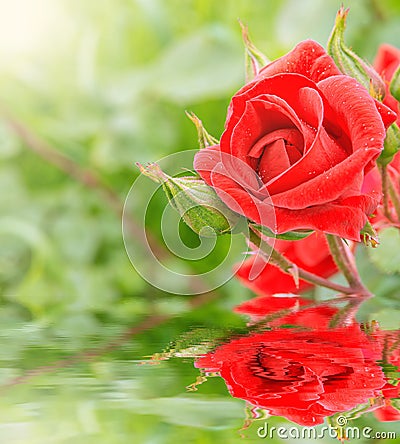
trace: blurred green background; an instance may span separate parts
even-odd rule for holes
[[[185,386],[193,382],[198,374],[190,361],[174,360],[155,366],[137,365],[139,360],[161,350],[192,327],[211,328],[243,326],[243,321],[229,312],[232,306],[252,295],[233,280],[204,299],[165,293],[147,284],[130,264],[122,241],[120,212],[125,198],[138,172],[133,163],[153,161],[172,153],[197,148],[195,129],[183,112],[193,110],[216,138],[222,133],[229,98],[244,83],[244,54],[238,18],[248,25],[253,42],[271,59],[281,56],[302,39],[312,38],[325,45],[341,1],[329,0],[51,0],[0,0],[0,298],[0,380],[3,390],[0,400],[0,443],[29,443],[224,442],[242,442],[237,430],[243,425],[244,402],[230,399],[222,381],[214,380],[204,385],[196,397],[185,395]],[[361,55],[372,61],[379,43],[387,42],[400,47],[400,3],[396,0],[356,0],[344,2],[350,9],[346,40]],[[384,276],[385,266],[377,256],[372,268],[363,250],[359,252],[360,265],[368,285],[378,296],[362,309],[364,318],[379,317],[386,328],[397,328],[399,269],[395,266],[390,276]],[[188,267],[194,273],[223,259],[223,248],[205,261],[182,264],[178,259],[169,258],[174,267]],[[165,205],[163,195],[156,199],[149,227],[158,238],[157,225]],[[79,355],[69,367],[63,360],[55,370],[44,367],[82,351],[99,347],[96,356]],[[125,332],[148,316],[154,320],[135,336]],[[196,237],[183,226],[181,232],[188,245],[196,244]],[[158,327],[159,315],[172,317]],[[254,428],[246,432],[250,439],[257,439]]]

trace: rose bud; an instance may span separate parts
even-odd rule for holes
[[[141,172],[156,182],[161,184],[173,208],[177,210],[181,217],[194,232],[203,236],[210,234],[210,231],[214,231],[218,235],[230,233],[239,221],[240,216],[228,208],[217,195],[215,191],[202,180],[195,176],[177,177],[171,177],[164,173],[157,164],[153,163],[145,167],[139,164],[137,164]]]
[[[387,133],[384,142],[384,148],[381,154],[377,160],[379,164],[386,166],[393,160],[393,158],[400,149],[400,132],[399,128],[395,122],[387,129]]]
[[[392,79],[390,83],[390,92],[393,97],[399,102],[400,102],[400,66],[393,75]]]
[[[335,25],[330,36],[327,46],[327,52],[334,60],[341,72],[354,78],[368,90],[373,97],[381,99],[385,96],[385,84],[380,76],[370,64],[363,60],[344,44],[344,33],[346,25],[346,21],[349,10],[341,7],[338,12],[336,18]]]

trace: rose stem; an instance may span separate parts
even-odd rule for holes
[[[332,256],[339,269],[343,274],[348,282],[354,294],[358,293],[367,296],[371,296],[370,292],[366,288],[363,284],[357,270],[353,254],[349,250],[349,248],[340,237],[326,233],[326,236]]]
[[[398,222],[400,222],[400,200],[398,195],[394,187],[392,179],[389,176],[388,181],[388,186],[389,194],[395,210]]]
[[[283,271],[288,274],[296,273],[299,278],[314,284],[337,291],[341,293],[350,295],[355,293],[354,289],[350,287],[346,287],[335,283],[300,268],[295,264],[291,262],[262,239],[258,231],[250,226],[250,228],[248,236],[250,241],[264,253],[269,257],[269,261],[274,265],[279,267]]]
[[[334,328],[346,322],[346,320],[350,320],[354,319],[357,312],[360,306],[368,295],[359,294],[353,296],[347,305],[338,311],[332,318],[329,324],[330,328]]]
[[[380,169],[381,178],[382,182],[383,202],[383,206],[384,214],[387,219],[392,222],[392,218],[389,207],[389,179],[386,165],[381,165],[379,169]]]

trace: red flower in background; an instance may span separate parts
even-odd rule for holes
[[[300,425],[311,426],[323,423],[325,417],[354,408],[379,394],[379,390],[385,383],[384,376],[380,368],[375,362],[380,356],[373,342],[362,332],[356,323],[346,327],[327,330],[299,331],[295,329],[278,329],[233,340],[216,348],[213,352],[207,354],[195,361],[195,366],[209,372],[219,372],[232,396],[243,399],[273,415],[282,416]]]
[[[397,113],[398,117],[396,123],[400,124],[399,102],[392,96],[389,89],[389,85],[395,71],[400,65],[400,50],[388,44],[384,44],[379,47],[374,63],[374,67],[384,80],[386,87],[386,94],[383,103]],[[389,198],[389,211],[391,216],[389,221],[384,213],[381,201],[377,209],[375,216],[371,218],[371,222],[377,230],[386,226],[395,225],[394,221],[399,222],[394,208]],[[362,191],[366,193],[373,193],[382,194],[382,185],[381,176],[376,166],[374,169],[367,174],[364,180]],[[395,191],[400,197],[400,153],[397,153],[392,160],[387,166],[388,175],[393,185]]]
[[[298,293],[306,290],[314,286],[306,281],[300,280],[298,288],[291,275],[285,273],[279,268],[265,261],[260,255],[255,255],[244,262],[236,271],[236,275],[244,285],[248,287],[257,294],[262,295],[271,295],[281,293]],[[324,278],[328,278],[337,272],[337,267],[333,260],[325,237],[320,233],[316,232],[301,240],[295,241],[276,240],[274,248],[283,253],[286,258],[295,263],[298,267]],[[252,280],[253,273],[258,277]],[[263,270],[259,275],[258,270]]]
[[[224,202],[235,211],[240,212],[251,220],[268,226],[277,233],[309,228],[334,234],[360,242],[360,232],[371,212],[376,208],[380,196],[363,194],[361,188],[364,176],[373,166],[383,147],[385,128],[395,120],[396,115],[371,97],[366,89],[354,79],[340,73],[333,60],[318,43],[310,40],[299,43],[290,53],[267,65],[253,81],[242,88],[233,98],[229,108],[225,129],[219,145],[200,150],[195,157],[195,168],[206,182],[215,188]],[[263,215],[271,211],[271,201],[275,212],[275,221]]]
[[[391,366],[391,373],[395,375],[391,380],[388,376],[386,379],[386,383],[382,389],[382,394],[384,398],[385,405],[373,411],[375,415],[380,421],[399,421],[400,417],[399,404],[396,409],[392,403],[392,399],[400,399],[400,385],[393,385],[392,381],[399,377],[400,365],[400,331],[383,331],[377,330],[373,335],[381,345],[382,349],[382,360],[384,366],[388,364]]]
[[[383,201],[380,202],[376,210],[369,219],[371,223],[377,231],[389,226],[396,226],[400,228],[400,225],[395,208],[389,194],[388,199],[388,203],[389,219],[384,211],[383,205]],[[377,167],[376,167],[366,175],[363,185],[362,190],[368,193],[372,192],[382,195],[382,182],[381,175]],[[400,153],[397,153],[391,162],[386,166],[388,177],[392,184],[395,192],[400,197]]]
[[[386,87],[386,94],[383,103],[395,112],[397,113],[397,124],[400,125],[400,110],[398,101],[390,94],[389,88],[389,84],[396,70],[400,64],[400,50],[388,44],[384,44],[379,47],[374,63],[374,67],[384,80]]]

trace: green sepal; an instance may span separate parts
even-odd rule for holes
[[[267,65],[270,61],[253,43],[250,39],[248,33],[248,27],[239,20],[242,32],[242,37],[245,47],[245,78],[246,82],[249,82],[255,78],[263,67]]]
[[[197,130],[198,136],[198,140],[200,149],[208,147],[219,144],[219,140],[214,137],[210,135],[204,127],[202,121],[192,112],[190,112],[186,111],[186,114],[189,119],[193,122]]]
[[[377,234],[375,230],[369,221],[368,220],[360,232],[360,235],[363,243],[367,246],[372,246],[370,247],[375,248],[380,244],[379,239]]]

